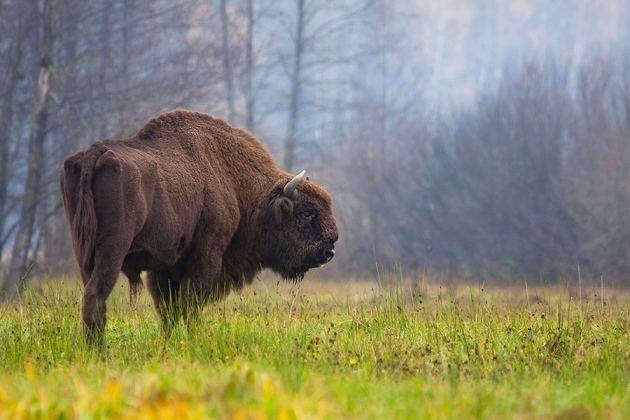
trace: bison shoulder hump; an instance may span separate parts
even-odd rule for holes
[[[211,124],[225,128],[229,128],[228,124],[221,120],[204,113],[186,110],[176,110],[164,113],[150,120],[138,133],[138,138],[143,139],[149,139],[158,137],[162,134],[180,130],[183,128],[187,128],[191,129],[197,127],[201,124]]]

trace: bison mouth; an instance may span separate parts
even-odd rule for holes
[[[290,281],[296,283],[301,281],[310,269],[321,267],[331,261],[335,254],[333,243],[327,243],[327,244],[305,258],[300,265],[291,267],[285,266],[276,270],[284,280]]]
[[[306,259],[305,263],[309,268],[317,268],[322,266],[326,264],[332,260],[335,254],[334,243],[327,243],[316,252]]]

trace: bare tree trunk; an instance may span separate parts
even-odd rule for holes
[[[49,94],[52,64],[51,59],[53,43],[52,24],[52,9],[50,1],[45,1],[43,13],[42,50],[38,78],[35,91],[33,124],[28,146],[28,170],[20,214],[20,217],[15,239],[8,273],[0,289],[0,295],[9,296],[15,294],[20,286],[21,282],[28,269],[28,258],[34,230],[38,204],[40,197],[41,184],[44,164],[44,141],[46,136],[47,122],[49,114]]]
[[[295,156],[296,132],[298,123],[299,113],[301,86],[302,61],[304,38],[304,17],[305,13],[304,6],[304,0],[297,0],[297,11],[296,34],[294,44],[293,69],[291,75],[291,87],[289,116],[285,143],[284,164],[286,170],[290,172],[293,168]]]
[[[42,182],[41,195],[46,198],[38,204],[37,226],[41,226],[36,247],[31,253],[38,256],[39,261],[46,270],[46,274],[55,274],[68,267],[72,253],[71,244],[66,217],[61,205],[57,172],[53,170],[45,173]],[[61,99],[61,103],[69,103],[69,106],[63,107],[56,113],[51,125],[56,121],[68,121],[77,117],[78,111],[72,101],[71,95],[78,91],[80,61],[78,55],[78,46],[83,28],[79,25],[70,25],[63,35],[64,41],[59,43],[59,47],[56,53],[56,65],[63,70],[56,82],[56,90]],[[48,162],[52,159],[56,162],[60,162],[63,158],[76,150],[80,142],[80,137],[76,125],[66,123],[54,129],[49,129],[46,152]],[[80,20],[80,11],[74,10],[58,17],[71,22]]]
[[[102,12],[100,30],[100,40],[101,45],[100,52],[100,67],[98,75],[98,86],[97,91],[101,97],[97,100],[101,113],[105,112],[107,105],[108,77],[110,73],[111,60],[110,47],[110,40],[111,26],[110,17],[111,9],[113,5],[109,0],[101,2]],[[107,124],[108,119],[101,116],[98,120],[98,136],[102,139],[109,136]]]
[[[227,12],[227,0],[220,0],[220,13],[222,33],[222,53],[226,94],[226,98],[228,109],[228,120],[233,123],[235,114],[234,103],[234,97],[233,74],[229,46],[229,24]]]
[[[246,67],[245,84],[246,116],[246,128],[250,131],[254,131],[255,117],[255,99],[253,89],[254,70],[253,57],[253,41],[254,19],[253,0],[247,0],[247,11],[246,9],[247,21],[246,52],[245,62]]]
[[[130,79],[129,68],[131,40],[132,34],[131,20],[132,20],[130,15],[133,7],[133,0],[125,0],[123,4],[122,29],[121,74],[123,90],[126,94],[121,95],[121,100],[119,104],[120,114],[120,118],[119,127],[120,131],[118,134],[120,138],[124,136],[130,122],[128,118],[130,100],[127,93],[130,88]]]

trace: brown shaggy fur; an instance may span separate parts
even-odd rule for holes
[[[263,145],[249,133],[232,127],[223,121],[201,113],[179,110],[163,114],[149,121],[134,138],[100,142],[65,159],[60,181],[64,206],[70,224],[74,248],[84,284],[83,319],[88,337],[101,339],[105,324],[106,301],[121,270],[126,274],[132,286],[141,284],[140,271],[149,270],[147,285],[165,327],[182,315],[186,317],[207,302],[251,282],[262,268],[270,268],[287,279],[300,280],[309,269],[329,261],[338,235],[329,195],[319,185],[307,180],[300,184],[294,197],[284,196],[283,189],[292,176],[279,168]]]

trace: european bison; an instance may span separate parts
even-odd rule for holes
[[[307,178],[303,172],[294,177],[280,169],[264,146],[248,132],[232,127],[223,121],[201,113],[179,110],[163,114],[151,120],[132,138],[117,141],[105,140],[66,158],[60,178],[64,207],[70,224],[74,250],[85,287],[82,312],[84,327],[89,341],[102,340],[106,319],[106,301],[121,270],[133,284],[140,284],[140,271],[148,271],[147,285],[166,331],[182,315],[186,320],[208,301],[220,298],[230,291],[252,282],[261,269],[269,268],[289,280],[300,281],[309,269],[323,265],[332,259],[338,234],[331,208],[331,199],[325,190]]]

